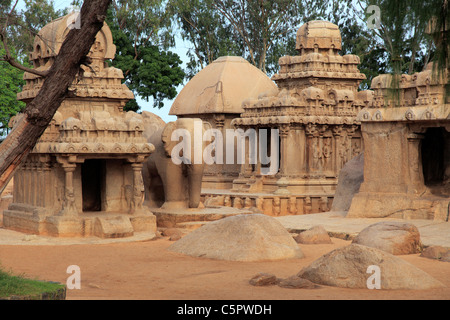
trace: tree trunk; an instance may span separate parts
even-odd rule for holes
[[[110,4],[111,0],[85,0],[80,12],[81,22],[81,29],[71,29],[62,45],[60,51],[51,68],[39,93],[27,106],[15,127],[0,145],[0,195],[15,172],[26,158],[48,125],[67,94],[69,88],[79,71],[81,64],[88,54],[95,40],[97,34],[103,26],[107,9]]]

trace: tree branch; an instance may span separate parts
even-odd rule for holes
[[[81,9],[81,16],[82,20],[80,29],[73,29],[69,31],[53,64],[49,70],[47,77],[37,95],[27,106],[11,132],[0,145],[0,194],[16,171],[25,160],[40,137],[44,132],[61,104],[67,96],[69,88],[79,71],[81,63],[83,62],[94,42],[97,34],[103,27],[107,9],[110,4],[111,0],[85,0]]]

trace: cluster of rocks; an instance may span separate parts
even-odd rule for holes
[[[369,226],[361,231],[351,244],[334,250],[320,257],[294,275],[283,279],[269,273],[258,273],[248,281],[253,286],[268,286],[277,285],[284,288],[309,289],[320,288],[321,285],[348,288],[370,288],[368,283],[373,267],[378,271],[380,289],[427,289],[444,287],[443,284],[418,268],[396,255],[416,254],[422,252],[421,256],[446,261],[450,256],[450,250],[440,247],[431,247],[424,250],[417,227],[409,223],[388,221],[383,221]],[[293,237],[277,219],[263,214],[246,214],[233,216],[211,222],[182,237],[170,246],[168,250],[196,257],[234,261],[265,261],[305,257],[299,244],[332,244],[331,238],[322,226],[315,226]],[[178,233],[169,228],[163,231],[163,236],[178,237]]]
[[[422,252],[421,256],[442,261],[450,261],[450,250],[446,248],[437,246],[429,247],[424,250],[417,227],[409,223],[384,221],[369,226],[362,230],[349,246],[342,247],[325,254],[295,275],[284,280],[278,279],[273,275],[272,276],[261,274],[257,275],[250,280],[250,284],[258,286],[277,284],[283,287],[294,288],[315,288],[319,285],[323,285],[347,288],[368,288],[368,280],[370,271],[373,266],[378,267],[380,278],[380,288],[385,289],[427,289],[444,287],[444,285],[420,269],[400,258],[395,255],[415,254]],[[326,232],[322,227],[318,226],[301,233],[295,239],[300,243],[327,243]],[[319,233],[323,238],[323,242],[317,241]]]
[[[283,279],[277,279],[276,276],[269,274],[259,274],[250,279],[249,284],[257,286],[264,286],[277,284],[282,287],[289,288],[307,289],[318,288],[322,285],[346,288],[357,288],[361,289],[368,288],[368,280],[370,277],[369,267],[374,266],[379,267],[380,283],[380,289],[412,289],[419,290],[423,289],[442,288],[444,285],[423,271],[411,264],[397,257],[382,250],[352,243],[351,245],[336,249],[322,256],[301,270],[296,275]]]

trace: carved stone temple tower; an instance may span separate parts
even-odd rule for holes
[[[234,197],[239,197],[267,214],[276,215],[315,213],[329,210],[337,183],[338,173],[346,162],[361,152],[363,148],[360,130],[360,122],[355,118],[359,111],[368,104],[372,96],[372,91],[358,91],[358,86],[365,76],[358,71],[359,57],[355,55],[338,55],[341,48],[341,36],[337,25],[324,21],[311,21],[298,28],[296,46],[299,56],[284,56],[279,59],[280,71],[272,77],[278,86],[278,92],[262,95],[257,99],[249,99],[243,103],[244,112],[232,122],[237,128],[248,129],[279,129],[279,171],[273,175],[261,175],[261,162],[259,158],[256,164],[247,163],[242,165],[239,178],[233,180],[233,189]]]
[[[89,68],[83,66],[84,75],[76,78],[69,90],[72,94],[63,101],[50,124],[22,166],[14,176],[14,201],[4,213],[3,221],[4,227],[30,233],[57,236],[83,236],[116,237],[130,236],[139,231],[156,231],[156,217],[142,205],[143,186],[141,173],[143,162],[155,148],[141,135],[144,129],[142,118],[136,113],[123,111],[123,107],[128,100],[133,98],[133,94],[121,81],[123,77],[122,71],[113,67],[108,67],[107,60],[114,58],[116,50],[110,30],[106,23],[99,33],[89,55],[93,61]],[[68,15],[50,23],[40,31],[34,42],[34,51],[29,54],[35,69],[44,70],[50,68],[68,31]],[[25,72],[26,84],[17,99],[28,103],[36,96],[45,79]]]

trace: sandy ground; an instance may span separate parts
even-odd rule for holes
[[[345,289],[323,286],[317,289],[289,289],[276,286],[264,287],[255,287],[248,283],[250,278],[260,272],[272,273],[281,279],[293,275],[322,255],[336,248],[350,244],[351,242],[333,238],[333,244],[321,245],[299,245],[305,254],[305,258],[262,262],[232,262],[190,257],[168,251],[167,248],[173,243],[166,238],[161,238],[151,241],[92,245],[68,245],[50,246],[0,245],[0,262],[4,269],[10,269],[17,274],[23,274],[28,277],[65,283],[70,274],[66,273],[68,265],[78,265],[81,270],[81,289],[67,290],[67,300],[87,299],[98,300],[120,299],[169,300],[248,300],[335,299],[353,300],[362,299],[450,299],[450,263],[423,258],[417,254],[400,257],[418,267],[445,284],[447,288],[432,290],[389,290]]]

